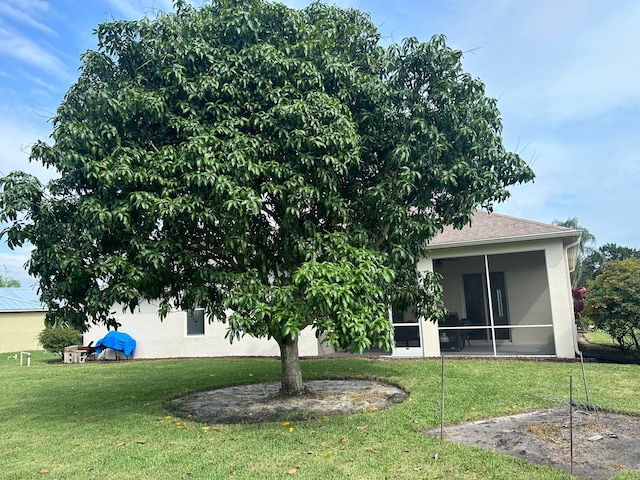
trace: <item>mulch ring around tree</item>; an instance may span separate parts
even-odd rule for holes
[[[407,399],[410,394],[398,386],[373,380],[357,379],[315,380],[305,382],[308,393],[300,396],[286,397],[279,394],[280,383],[248,384],[199,392],[170,400],[165,406],[171,412],[181,417],[204,423],[230,424],[235,423],[254,423],[274,421],[288,421],[384,410]]]
[[[574,475],[593,480],[609,479],[624,470],[640,470],[640,442],[637,437],[640,430],[640,416],[627,415],[601,411],[574,410],[571,418],[568,407],[556,408],[489,419],[451,426],[444,426],[444,440],[470,445],[524,459],[534,463],[571,471]],[[426,431],[429,436],[440,436],[440,428]],[[571,463],[571,435],[573,439],[573,467]]]

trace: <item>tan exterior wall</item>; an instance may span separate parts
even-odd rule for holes
[[[559,243],[545,250],[549,282],[551,307],[554,320],[554,335],[556,346],[556,355],[561,358],[575,358],[577,347],[577,334],[573,311],[573,306],[571,294],[571,284],[564,247]]]
[[[135,358],[172,358],[195,357],[240,356],[279,356],[279,347],[274,340],[257,339],[247,336],[230,343],[226,337],[227,325],[220,322],[205,323],[205,335],[187,335],[187,314],[183,311],[173,311],[162,322],[157,315],[157,305],[146,304],[133,314],[129,312],[115,315],[122,326],[117,330],[129,334],[136,342]],[[304,329],[299,340],[299,355],[304,356],[318,356],[318,340],[311,329]],[[105,326],[93,326],[84,334],[83,342],[86,346],[91,341],[95,342],[108,333]],[[115,312],[122,312],[117,307]]]
[[[0,353],[12,353],[22,351],[41,350],[42,348],[37,339],[38,334],[44,329],[44,324],[45,312],[4,312],[0,313]]]

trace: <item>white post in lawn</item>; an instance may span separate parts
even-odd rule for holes
[[[23,364],[23,355],[26,355],[27,357],[27,367],[30,367],[30,360],[31,356],[30,352],[20,352],[20,365],[22,368]]]

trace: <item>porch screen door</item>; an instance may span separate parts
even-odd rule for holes
[[[490,326],[488,311],[488,302],[485,276],[480,273],[475,274],[467,274],[463,275],[463,281],[466,315],[469,322],[475,326]],[[503,272],[491,272],[489,275],[491,287],[491,302],[493,315],[494,325],[498,326],[509,324],[509,320],[507,307],[505,281]],[[491,336],[488,330],[473,330],[471,333],[471,339],[477,339],[490,340]],[[510,339],[510,329],[496,329],[495,334],[497,339]]]

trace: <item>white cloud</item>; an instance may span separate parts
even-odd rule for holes
[[[455,26],[454,37],[459,48],[468,49],[479,47],[477,51],[466,55],[464,64],[485,81],[491,95],[500,97],[503,107],[515,116],[534,120],[554,123],[596,116],[613,108],[631,103],[640,104],[640,95],[636,80],[640,74],[640,57],[636,54],[640,47],[640,38],[637,34],[637,26],[640,22],[640,4],[633,2],[608,3],[582,0],[557,2],[546,1],[532,2],[478,2],[475,10],[470,10],[467,2],[459,6],[460,23]]]
[[[47,2],[36,0],[23,0],[20,5],[20,9],[15,8],[14,5],[0,0],[0,16],[5,16],[11,19],[40,31],[49,35],[55,36],[56,32],[52,29],[40,21],[36,19],[37,16],[46,15],[51,15],[55,12]]]
[[[23,35],[8,29],[0,25],[0,53],[9,56],[54,75],[59,78],[67,78],[68,74],[65,64],[61,59],[44,48],[44,45],[39,44]]]

